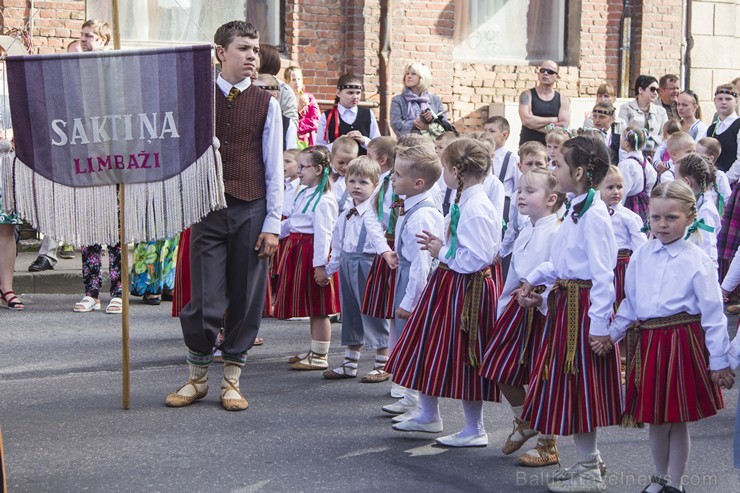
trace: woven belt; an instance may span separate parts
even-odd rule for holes
[[[643,321],[637,321],[630,326],[627,333],[627,361],[629,365],[633,353],[635,358],[635,381],[637,385],[640,382],[641,368],[640,333],[643,330],[651,330],[669,327],[677,325],[683,325],[697,323],[701,323],[701,315],[692,315],[685,312],[682,312],[677,314],[665,317],[654,318]]]
[[[482,292],[485,279],[490,279],[492,274],[489,266],[482,270],[468,275],[465,290],[461,318],[460,322],[462,331],[468,334],[468,364],[473,367],[478,367],[479,363],[476,350],[478,337],[479,325],[479,318],[482,299]],[[451,270],[447,264],[440,263],[439,268],[447,271]]]
[[[393,233],[390,233],[386,232],[385,235],[386,240],[388,243],[389,247],[393,248],[394,247],[395,237]]]
[[[552,295],[558,290],[563,289],[567,290],[567,343],[566,358],[564,368],[565,373],[576,373],[575,358],[579,329],[579,291],[581,288],[590,289],[592,286],[592,281],[588,280],[568,279],[557,279],[554,285],[550,296],[548,300],[548,305],[550,316],[556,316],[555,309],[555,297]]]
[[[618,252],[617,258],[620,259],[629,259],[632,253],[632,250],[628,249],[619,249]]]
[[[537,307],[531,307],[526,309],[525,318],[525,330],[524,341],[521,352],[519,364],[524,365],[528,364],[527,349],[531,336],[534,318]],[[536,286],[532,291],[537,294],[541,294],[547,289],[543,286]]]

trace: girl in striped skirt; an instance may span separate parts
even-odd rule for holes
[[[499,401],[499,392],[494,382],[479,375],[479,363],[492,335],[496,308],[493,282],[488,271],[501,242],[501,222],[495,219],[496,213],[483,188],[483,182],[490,173],[491,161],[483,145],[471,139],[460,139],[451,143],[445,150],[442,157],[445,180],[449,187],[457,187],[457,197],[445,221],[447,233],[444,241],[427,231],[418,236],[421,248],[440,260],[440,265],[432,275],[391,354],[388,364],[394,381],[405,387],[419,391],[420,415],[392,426],[397,431],[442,432],[442,420],[439,413],[438,397],[462,399],[466,422],[465,430],[436,440],[442,445],[457,447],[486,446],[488,441],[482,418],[482,401]]]
[[[740,249],[738,249],[731,263],[727,273],[721,285],[723,298],[726,303],[730,296],[740,284]],[[740,363],[740,330],[738,330],[735,337],[732,341],[728,355],[731,368],[736,371]],[[736,412],[734,439],[734,468],[740,468],[740,412]],[[738,405],[735,410],[740,409],[740,393],[738,396]],[[738,325],[740,328],[740,319]]]
[[[652,193],[650,204],[650,225],[655,239],[642,246],[633,255],[626,275],[626,296],[609,328],[609,336],[592,337],[591,349],[605,356],[616,342],[627,335],[629,367],[625,411],[623,425],[650,423],[649,441],[657,473],[644,491],[651,493],[677,493],[683,491],[681,483],[687,466],[690,447],[687,423],[714,415],[724,405],[719,386],[732,387],[733,379],[727,354],[730,347],[715,266],[699,248],[687,240],[687,233],[697,232],[697,211],[694,193],[680,180],[659,185]]]
[[[530,273],[519,292],[519,297],[524,300],[531,297],[533,287],[545,284],[553,287],[548,297],[548,314],[545,331],[546,337],[532,371],[522,417],[533,429],[545,434],[573,435],[578,454],[578,461],[575,465],[558,471],[547,488],[554,492],[577,491],[605,491],[604,468],[597,447],[596,428],[620,424],[622,408],[618,351],[606,356],[599,356],[589,349],[589,336],[606,335],[615,297],[613,280],[617,257],[617,250],[610,218],[607,207],[594,191],[606,175],[610,164],[608,150],[599,136],[582,135],[565,142],[553,161],[555,178],[560,192],[574,194],[561,227],[551,240],[551,260],[542,264]]]
[[[624,284],[625,274],[632,252],[641,245],[647,242],[647,236],[643,231],[643,221],[636,213],[621,204],[624,193],[624,180],[622,172],[617,166],[611,165],[603,182],[600,187],[601,197],[608,207],[618,251],[617,264],[614,272],[616,300],[615,307],[619,306],[624,297]]]
[[[648,136],[645,130],[631,125],[622,134],[620,145],[625,154],[624,159],[620,160],[618,166],[623,172],[625,196],[622,201],[624,206],[638,214],[644,223],[647,221],[648,214],[649,194],[657,179],[657,173],[650,163],[646,160],[641,150],[645,145]]]
[[[393,234],[397,217],[396,199],[391,178],[393,170],[396,142],[394,138],[387,136],[374,138],[368,145],[368,155],[380,165],[381,171],[380,180],[375,189],[373,203],[373,212],[385,230],[388,245],[392,250],[394,241]],[[376,318],[390,319],[394,318],[394,298],[396,271],[389,266],[378,253],[374,259],[367,280],[362,301],[361,314]]]
[[[556,180],[548,169],[535,168],[520,177],[516,194],[516,205],[521,217],[527,217],[512,248],[512,258],[502,295],[498,301],[498,314],[493,336],[484,356],[481,367],[481,375],[495,381],[510,404],[514,415],[514,430],[509,436],[502,450],[507,456],[518,450],[529,439],[539,433],[530,428],[527,422],[520,419],[525,398],[525,385],[529,380],[532,366],[539,351],[544,333],[544,324],[547,307],[542,294],[533,294],[530,299],[521,300],[516,296],[522,281],[533,269],[550,258],[549,241],[561,225],[555,213],[564,203],[564,196],[555,191]],[[519,461],[524,466],[544,466],[558,463],[558,456],[554,436],[545,436],[539,440],[536,449],[522,456]]]
[[[278,273],[278,284],[274,314],[274,318],[285,319],[297,317],[310,317],[311,341],[309,352],[290,357],[289,362],[293,370],[328,370],[327,356],[331,335],[331,325],[328,316],[339,312],[338,284],[337,276],[327,277],[325,266],[329,260],[332,233],[338,214],[337,201],[332,193],[330,180],[331,162],[329,150],[323,146],[309,146],[299,154],[299,175],[302,186],[297,192],[290,217],[282,222],[281,238],[287,238]]]

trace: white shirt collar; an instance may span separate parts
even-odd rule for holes
[[[337,105],[340,116],[342,116],[347,112],[351,113],[352,114],[357,114],[357,106],[356,106],[349,108],[344,107],[341,103],[337,103],[339,104]]]
[[[484,188],[482,184],[477,184],[468,188],[463,191],[460,197],[460,204],[464,203],[470,198],[475,195],[479,193],[485,194]]]
[[[219,74],[217,80],[217,85],[221,91],[224,95],[228,95],[232,88],[235,87],[242,92],[246,90],[251,84],[251,79],[247,78],[238,83],[234,85],[230,83],[223,78],[221,74]]]
[[[663,248],[670,256],[675,258],[688,244],[686,240],[680,239],[668,245],[665,245],[660,242],[661,241],[656,239],[652,241],[654,242],[653,251],[658,252]]]
[[[558,218],[557,214],[553,213],[548,215],[541,218],[535,223],[532,223],[533,227],[538,228],[554,222],[559,219]],[[532,220],[530,216],[528,221],[532,222]]]
[[[372,198],[368,198],[368,199],[359,204],[355,205],[354,208],[356,208],[359,216],[362,216],[368,209],[372,203]]]
[[[424,192],[404,199],[404,209],[407,210],[426,199],[429,198],[429,190]]]

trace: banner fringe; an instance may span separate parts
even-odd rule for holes
[[[76,188],[58,184],[36,173],[12,154],[4,154],[0,174],[3,192],[2,207],[8,211],[15,211],[27,222],[44,235],[77,246],[99,243],[113,245],[119,243],[117,185],[110,185]],[[127,243],[147,242],[172,237],[201,220],[211,211],[226,207],[220,155],[218,151],[218,141],[214,138],[214,143],[192,164],[180,174],[163,181],[125,184],[125,230]]]

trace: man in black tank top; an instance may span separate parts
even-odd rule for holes
[[[519,104],[519,114],[522,124],[519,145],[529,141],[538,141],[545,145],[545,127],[550,124],[560,127],[568,128],[570,115],[569,104],[569,99],[553,89],[558,77],[558,66],[554,61],[548,60],[542,63],[538,70],[538,85],[531,89],[525,91],[520,95]]]

